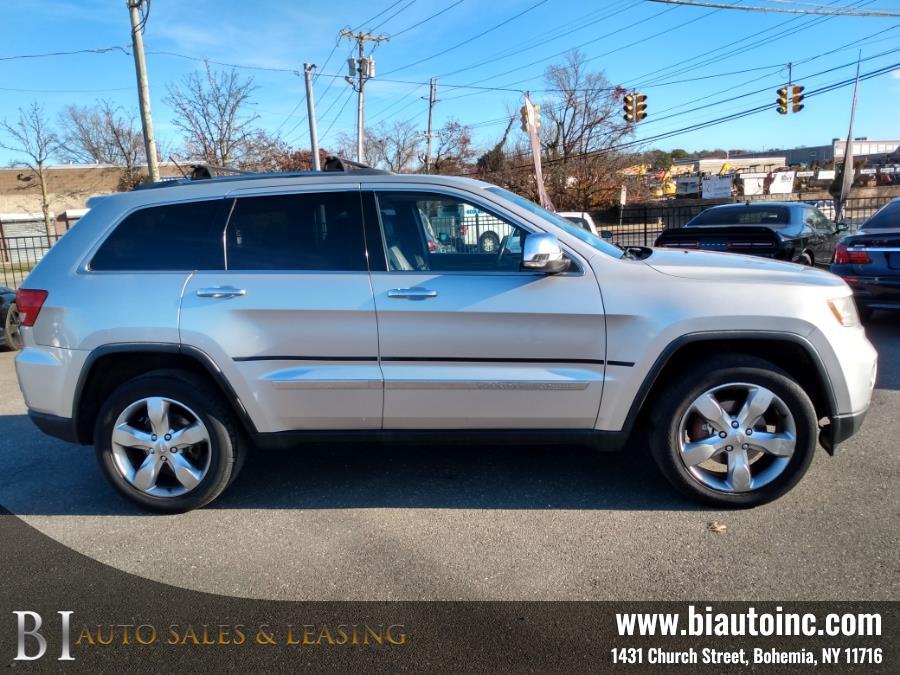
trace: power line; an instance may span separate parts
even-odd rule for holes
[[[357,26],[351,29],[354,31],[358,31],[366,25],[375,20],[384,14],[389,11],[394,7],[400,4],[406,0],[397,0],[391,4],[387,7],[368,19],[364,21]]]
[[[452,9],[466,0],[457,0],[457,1],[432,15],[413,24],[397,32],[390,35],[391,39],[393,39],[409,31],[414,29]]]
[[[844,10],[822,9],[800,9],[758,6],[737,5],[721,3],[703,2],[696,0],[646,0],[655,3],[685,6],[733,10],[795,14],[858,17],[900,18],[900,12],[880,11],[863,11],[851,9]]]
[[[369,28],[369,32],[373,32],[387,23],[407,9],[418,0],[410,0],[409,2],[394,13],[370,29]]]
[[[0,61],[8,61],[26,59],[74,55],[81,54],[102,54],[114,51],[120,51],[126,55],[131,56],[130,45],[116,45],[107,47],[76,50],[28,54],[0,57]]]
[[[404,65],[387,72],[385,75],[400,71],[431,60],[467,44],[519,18],[525,14],[548,2],[548,0],[539,0],[525,9],[476,35],[434,54]]]
[[[696,123],[683,128],[662,132],[654,136],[613,145],[605,148],[569,156],[565,158],[548,159],[544,161],[545,165],[608,153],[639,145],[645,145],[649,143],[717,125],[766,111],[771,111],[772,107],[771,102],[759,106],[703,122]],[[822,86],[818,89],[805,92],[807,98],[821,95],[851,85],[856,81],[856,77]],[[860,81],[866,80],[890,73],[900,66],[900,62],[874,70],[860,76]],[[511,168],[516,169],[530,168],[531,164],[524,164]],[[461,175],[473,175],[478,172],[467,172]]]

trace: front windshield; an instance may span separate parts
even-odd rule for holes
[[[558,227],[573,236],[602,252],[616,258],[621,258],[624,253],[621,249],[607,242],[590,232],[570,222],[564,218],[541,207],[533,202],[500,187],[493,186],[485,189],[508,200]]]

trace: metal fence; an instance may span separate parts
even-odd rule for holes
[[[658,204],[627,206],[620,210],[616,208],[594,213],[594,219],[598,229],[612,232],[612,241],[625,246],[652,246],[657,238],[664,229],[682,227],[690,220],[704,210],[716,204],[681,204],[665,202]],[[844,220],[848,225],[851,232],[855,230],[882,206],[891,200],[891,196],[848,198],[844,211]],[[816,205],[827,217],[834,218],[833,200],[800,199],[790,199],[790,194],[780,201],[803,201]]]
[[[0,285],[14,289],[18,287],[37,263],[58,240],[60,235],[53,234],[49,237],[45,234],[41,235],[13,236],[0,238]]]
[[[463,253],[485,252],[490,253],[499,251],[499,246],[503,239],[511,233],[513,229],[509,224],[485,213],[476,213],[464,217],[454,216],[431,216],[429,220],[434,232],[428,234],[441,246],[442,250]]]

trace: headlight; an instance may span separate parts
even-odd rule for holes
[[[838,322],[847,327],[853,327],[860,324],[859,318],[856,306],[852,296],[846,296],[838,298],[830,299],[827,303],[832,313],[838,321]]]

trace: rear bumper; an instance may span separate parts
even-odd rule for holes
[[[876,309],[895,309],[900,310],[900,274],[893,274],[889,276],[871,277],[860,276],[837,266],[832,266],[832,271],[840,275],[846,281],[853,291],[854,299],[858,306]]]
[[[855,414],[834,416],[830,418],[830,424],[822,428],[819,435],[819,442],[830,455],[834,455],[838,445],[858,432],[862,425],[868,411],[867,409]]]

